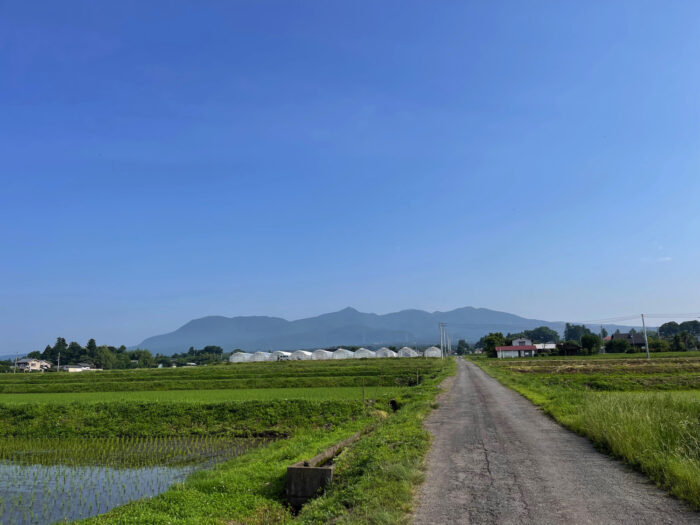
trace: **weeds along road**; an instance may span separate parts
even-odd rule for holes
[[[568,431],[543,414],[525,398],[505,387],[471,363],[458,359],[458,375],[451,379],[451,388],[439,398],[440,405],[427,419],[426,426],[433,436],[433,444],[428,456],[426,479],[418,496],[415,524],[561,524],[570,525],[599,524],[613,525],[668,524],[700,524],[700,514],[668,496],[649,481],[620,462],[596,451],[587,440]]]

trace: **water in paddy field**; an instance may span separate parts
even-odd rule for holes
[[[84,518],[103,513],[134,500],[153,497],[165,491],[175,483],[184,481],[187,476],[193,472],[231,458],[263,443],[262,439],[215,442],[208,440],[205,447],[201,447],[199,459],[195,461],[196,450],[187,442],[187,463],[182,462],[182,441],[160,442],[159,449],[170,447],[175,451],[176,462],[171,460],[130,457],[128,462],[123,461],[124,447],[116,447],[120,460],[115,462],[113,453],[99,457],[104,464],[77,464],[69,454],[64,464],[54,464],[56,459],[55,449],[51,451],[50,465],[38,460],[37,450],[25,450],[26,458],[12,460],[4,458],[0,459],[0,524],[7,525],[47,524]],[[137,443],[141,450],[150,448]]]
[[[183,480],[195,467],[152,467],[117,469],[106,467],[81,467],[32,465],[28,466],[0,463],[0,521],[3,525],[46,524],[62,521],[70,521],[106,512],[115,507],[137,499],[154,496],[168,489],[174,483]]]

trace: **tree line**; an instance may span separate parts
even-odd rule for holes
[[[481,338],[476,344],[476,348],[483,348],[489,356],[496,357],[496,347],[508,345],[512,340],[522,337],[529,339],[534,343],[546,343],[551,342],[562,343],[552,354],[569,355],[573,348],[576,354],[587,355],[598,353],[602,347],[606,353],[632,353],[639,350],[625,338],[618,338],[612,337],[607,340],[608,332],[602,325],[599,332],[595,333],[585,325],[566,323],[562,342],[557,332],[545,326],[513,334],[504,335],[500,332],[492,332]],[[658,331],[652,330],[647,330],[647,336],[650,352],[683,351],[700,349],[700,321],[694,320],[681,323],[671,322],[665,323],[659,327]],[[633,335],[639,332],[632,327],[628,332]],[[620,334],[621,330],[617,329],[612,336]],[[551,352],[537,352],[546,355]]]
[[[43,351],[32,351],[25,357],[44,360],[54,365],[62,365],[84,363],[94,368],[108,369],[152,368],[160,365],[166,367],[174,365],[184,366],[191,362],[197,365],[221,363],[229,354],[225,354],[223,349],[218,346],[206,346],[200,350],[190,346],[189,351],[169,356],[157,354],[153,356],[149,350],[141,349],[128,350],[124,345],[117,347],[106,345],[97,345],[95,339],[90,339],[85,346],[73,341],[67,343],[63,337],[58,337],[54,345],[47,345]],[[0,363],[0,371],[7,371],[13,366],[13,362],[9,360]]]

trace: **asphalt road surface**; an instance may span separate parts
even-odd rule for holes
[[[620,462],[596,451],[587,440],[561,427],[523,397],[502,385],[473,364],[460,359],[457,377],[448,380],[450,387],[439,399],[440,406],[426,419],[426,426],[433,436],[433,443],[428,456],[426,479],[418,495],[414,524],[554,524],[581,525],[700,524],[700,514],[691,510],[683,503],[668,496],[649,481]]]

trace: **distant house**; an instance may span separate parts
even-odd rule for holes
[[[579,344],[573,341],[567,341],[563,342],[560,342],[555,345],[557,349],[561,355],[575,355],[579,354],[582,348]]]
[[[526,338],[517,338],[512,340],[512,346],[530,346],[533,344],[532,341]]]
[[[551,351],[556,350],[556,343],[552,342],[548,343],[538,343],[534,344],[538,351]]]
[[[645,346],[645,342],[643,334],[639,333],[616,333],[611,335],[611,340],[625,340],[632,346],[638,349],[643,349]]]
[[[76,364],[72,364],[62,365],[60,368],[61,370],[66,372],[73,373],[88,371],[92,371],[99,370],[94,368],[88,363],[80,363]]]
[[[52,365],[49,362],[42,360],[30,358],[23,358],[16,362],[17,367],[19,370],[27,372],[38,371],[42,372],[50,369]]]
[[[526,345],[523,344],[519,345],[499,346],[495,348],[498,359],[506,358],[533,357],[536,353],[537,349],[533,344]]]

